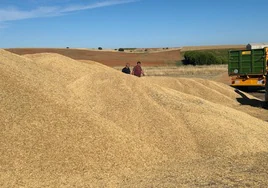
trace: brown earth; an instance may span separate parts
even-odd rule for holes
[[[157,52],[147,52],[141,53],[135,52],[131,53],[114,51],[115,52],[107,51],[88,50],[82,49],[66,49],[44,48],[15,48],[13,49],[6,49],[6,50],[19,55],[29,54],[42,53],[46,52],[47,53],[56,53],[72,58],[76,60],[89,60],[98,62],[111,67],[116,66],[123,66],[127,63],[130,63],[132,65],[136,64],[137,61],[141,61],[143,66],[152,66],[165,65],[174,64],[182,59],[180,53],[180,49],[170,50],[164,50]]]
[[[131,65],[135,65],[137,61],[141,61],[143,66],[159,66],[174,65],[177,61],[181,61],[183,57],[181,55],[181,51],[197,50],[220,49],[240,49],[244,47],[244,45],[221,45],[217,46],[193,46],[178,48],[160,49],[162,48],[139,48],[131,50],[125,50],[125,52],[120,52],[113,50],[107,50],[85,49],[77,49],[55,48],[14,48],[4,49],[6,50],[19,55],[31,54],[40,53],[56,53],[72,58],[76,60],[89,60],[98,62],[111,67],[118,66],[123,66],[127,63],[130,63]]]
[[[241,50],[246,48],[246,46],[244,45],[215,45],[213,46],[185,46],[181,48],[181,51],[185,51],[200,50],[206,50],[221,49],[241,49]]]

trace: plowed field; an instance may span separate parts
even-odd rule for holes
[[[44,48],[17,48],[15,49],[6,49],[6,50],[19,55],[29,54],[42,53],[56,53],[72,58],[76,60],[89,60],[96,61],[103,64],[111,67],[116,66],[123,66],[127,63],[134,65],[137,61],[141,61],[144,66],[154,66],[174,64],[182,58],[180,54],[180,49],[170,50],[163,50],[159,52],[146,52],[142,53],[138,52],[129,52],[107,51],[90,50],[80,49],[66,49]]]

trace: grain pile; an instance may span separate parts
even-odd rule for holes
[[[236,101],[237,94],[233,90],[216,83],[203,80],[164,80],[167,78],[139,78],[121,73],[113,69],[94,62],[88,63],[79,62],[57,54],[40,54],[19,56],[0,49],[0,120],[1,124],[0,139],[0,187],[144,187],[209,186],[256,185],[260,186],[267,184],[267,161],[268,123],[232,108],[238,105]]]

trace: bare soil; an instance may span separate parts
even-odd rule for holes
[[[45,48],[15,48],[13,49],[6,49],[6,50],[19,55],[31,54],[40,53],[56,53],[72,58],[76,60],[89,60],[98,62],[111,67],[118,66],[123,66],[127,63],[134,65],[137,61],[141,61],[143,66],[154,66],[174,64],[182,59],[180,53],[180,49],[170,50],[162,50],[157,52],[151,51],[153,52],[145,52],[141,53],[137,52],[128,52],[108,51],[80,49],[67,49]]]
[[[244,45],[216,45],[214,46],[188,46],[180,48],[138,48],[131,50],[125,50],[124,52],[120,52],[112,49],[106,50],[89,49],[53,48],[14,48],[4,49],[6,50],[19,55],[31,54],[40,53],[57,53],[71,58],[77,60],[89,60],[98,62],[111,67],[119,66],[123,66],[127,63],[130,63],[131,65],[135,65],[137,61],[141,61],[143,66],[162,66],[173,65],[177,62],[182,60],[181,51],[196,50],[221,49],[240,49],[244,48]]]

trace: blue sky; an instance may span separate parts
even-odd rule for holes
[[[39,0],[2,0],[0,3],[0,48],[25,47],[50,47],[93,48],[148,47],[175,47],[188,46],[211,45],[245,44],[255,42],[268,42],[268,26],[267,22],[268,0],[152,0]]]

